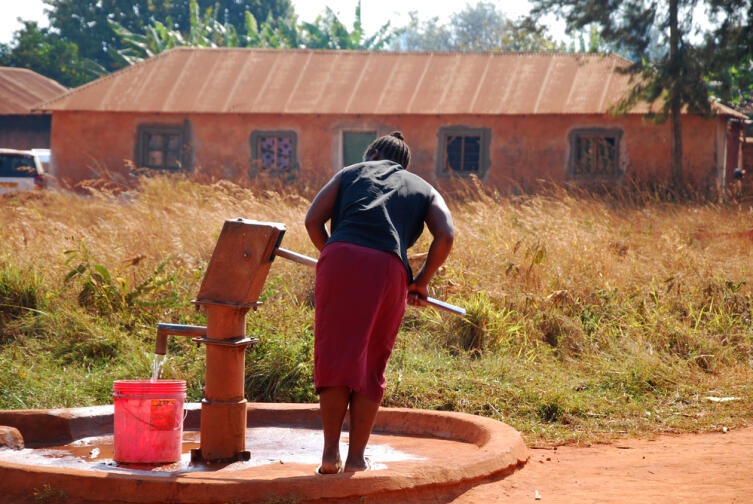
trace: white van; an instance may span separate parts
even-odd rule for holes
[[[15,191],[21,191],[39,189],[44,189],[46,185],[44,175],[45,173],[38,155],[31,151],[8,149],[0,149],[0,194]]]
[[[34,148],[30,151],[39,158],[42,167],[44,171],[45,175],[49,176],[51,173],[50,167],[51,159],[51,150],[49,149]]]

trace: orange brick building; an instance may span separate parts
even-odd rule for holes
[[[499,189],[534,188],[540,179],[562,182],[619,184],[627,181],[668,182],[670,170],[670,124],[658,126],[642,119],[649,106],[641,105],[625,116],[612,116],[609,109],[629,90],[629,77],[618,71],[629,63],[622,56],[545,53],[421,53],[295,50],[178,48],[80,87],[39,107],[52,113],[53,174],[75,182],[95,176],[102,167],[125,178],[132,165],[158,170],[212,169],[231,177],[268,173],[291,177],[304,174],[325,179],[343,166],[359,160],[364,148],[375,137],[400,128],[414,152],[411,169],[429,181],[473,174]],[[740,152],[739,132],[745,116],[717,104],[712,119],[688,114],[683,117],[684,170],[689,182],[702,188],[726,183],[733,169],[731,152]]]
[[[65,92],[67,88],[53,80],[27,69],[10,67],[0,67],[0,148],[26,149],[37,148],[49,148],[50,141],[51,115],[31,110],[34,106],[42,102],[47,101]]]

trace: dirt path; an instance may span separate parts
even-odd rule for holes
[[[528,503],[555,504],[634,504],[649,503],[656,504],[687,503],[742,504],[753,503],[753,427],[722,433],[664,435],[652,440],[624,440],[611,445],[600,445],[586,448],[562,447],[555,449],[530,449],[531,458],[525,466],[511,475],[497,481],[480,484],[452,500],[452,504]]]

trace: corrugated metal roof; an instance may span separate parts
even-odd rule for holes
[[[82,86],[39,106],[43,110],[59,110],[188,113],[379,114],[603,114],[625,94],[630,85],[628,76],[617,71],[630,63],[620,56],[564,53],[433,53],[215,48],[177,48]],[[639,106],[634,112],[646,112],[647,106]]]
[[[723,104],[717,102],[713,102],[711,106],[713,112],[719,115],[730,116],[735,117],[742,120],[747,120],[747,116],[742,112],[736,110]]]
[[[22,115],[31,114],[34,107],[39,104],[60,95],[68,90],[68,89],[55,81],[30,70],[22,68],[6,67],[0,67],[0,115]]]

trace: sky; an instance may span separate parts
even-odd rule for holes
[[[361,16],[365,31],[370,36],[389,20],[394,28],[405,25],[410,21],[409,12],[417,11],[419,19],[423,21],[437,16],[441,22],[447,22],[451,14],[462,10],[468,3],[475,5],[477,0],[462,2],[449,2],[433,0],[361,0]],[[12,41],[13,33],[22,27],[17,18],[37,21],[41,27],[49,26],[44,10],[45,6],[42,0],[0,0],[0,44]],[[293,0],[294,7],[300,21],[312,21],[329,6],[348,28],[352,27],[357,0]],[[530,6],[527,0],[494,0],[497,9],[512,20],[528,13]],[[552,36],[559,40],[568,40],[564,33],[564,23],[551,19],[544,22],[548,25]]]

